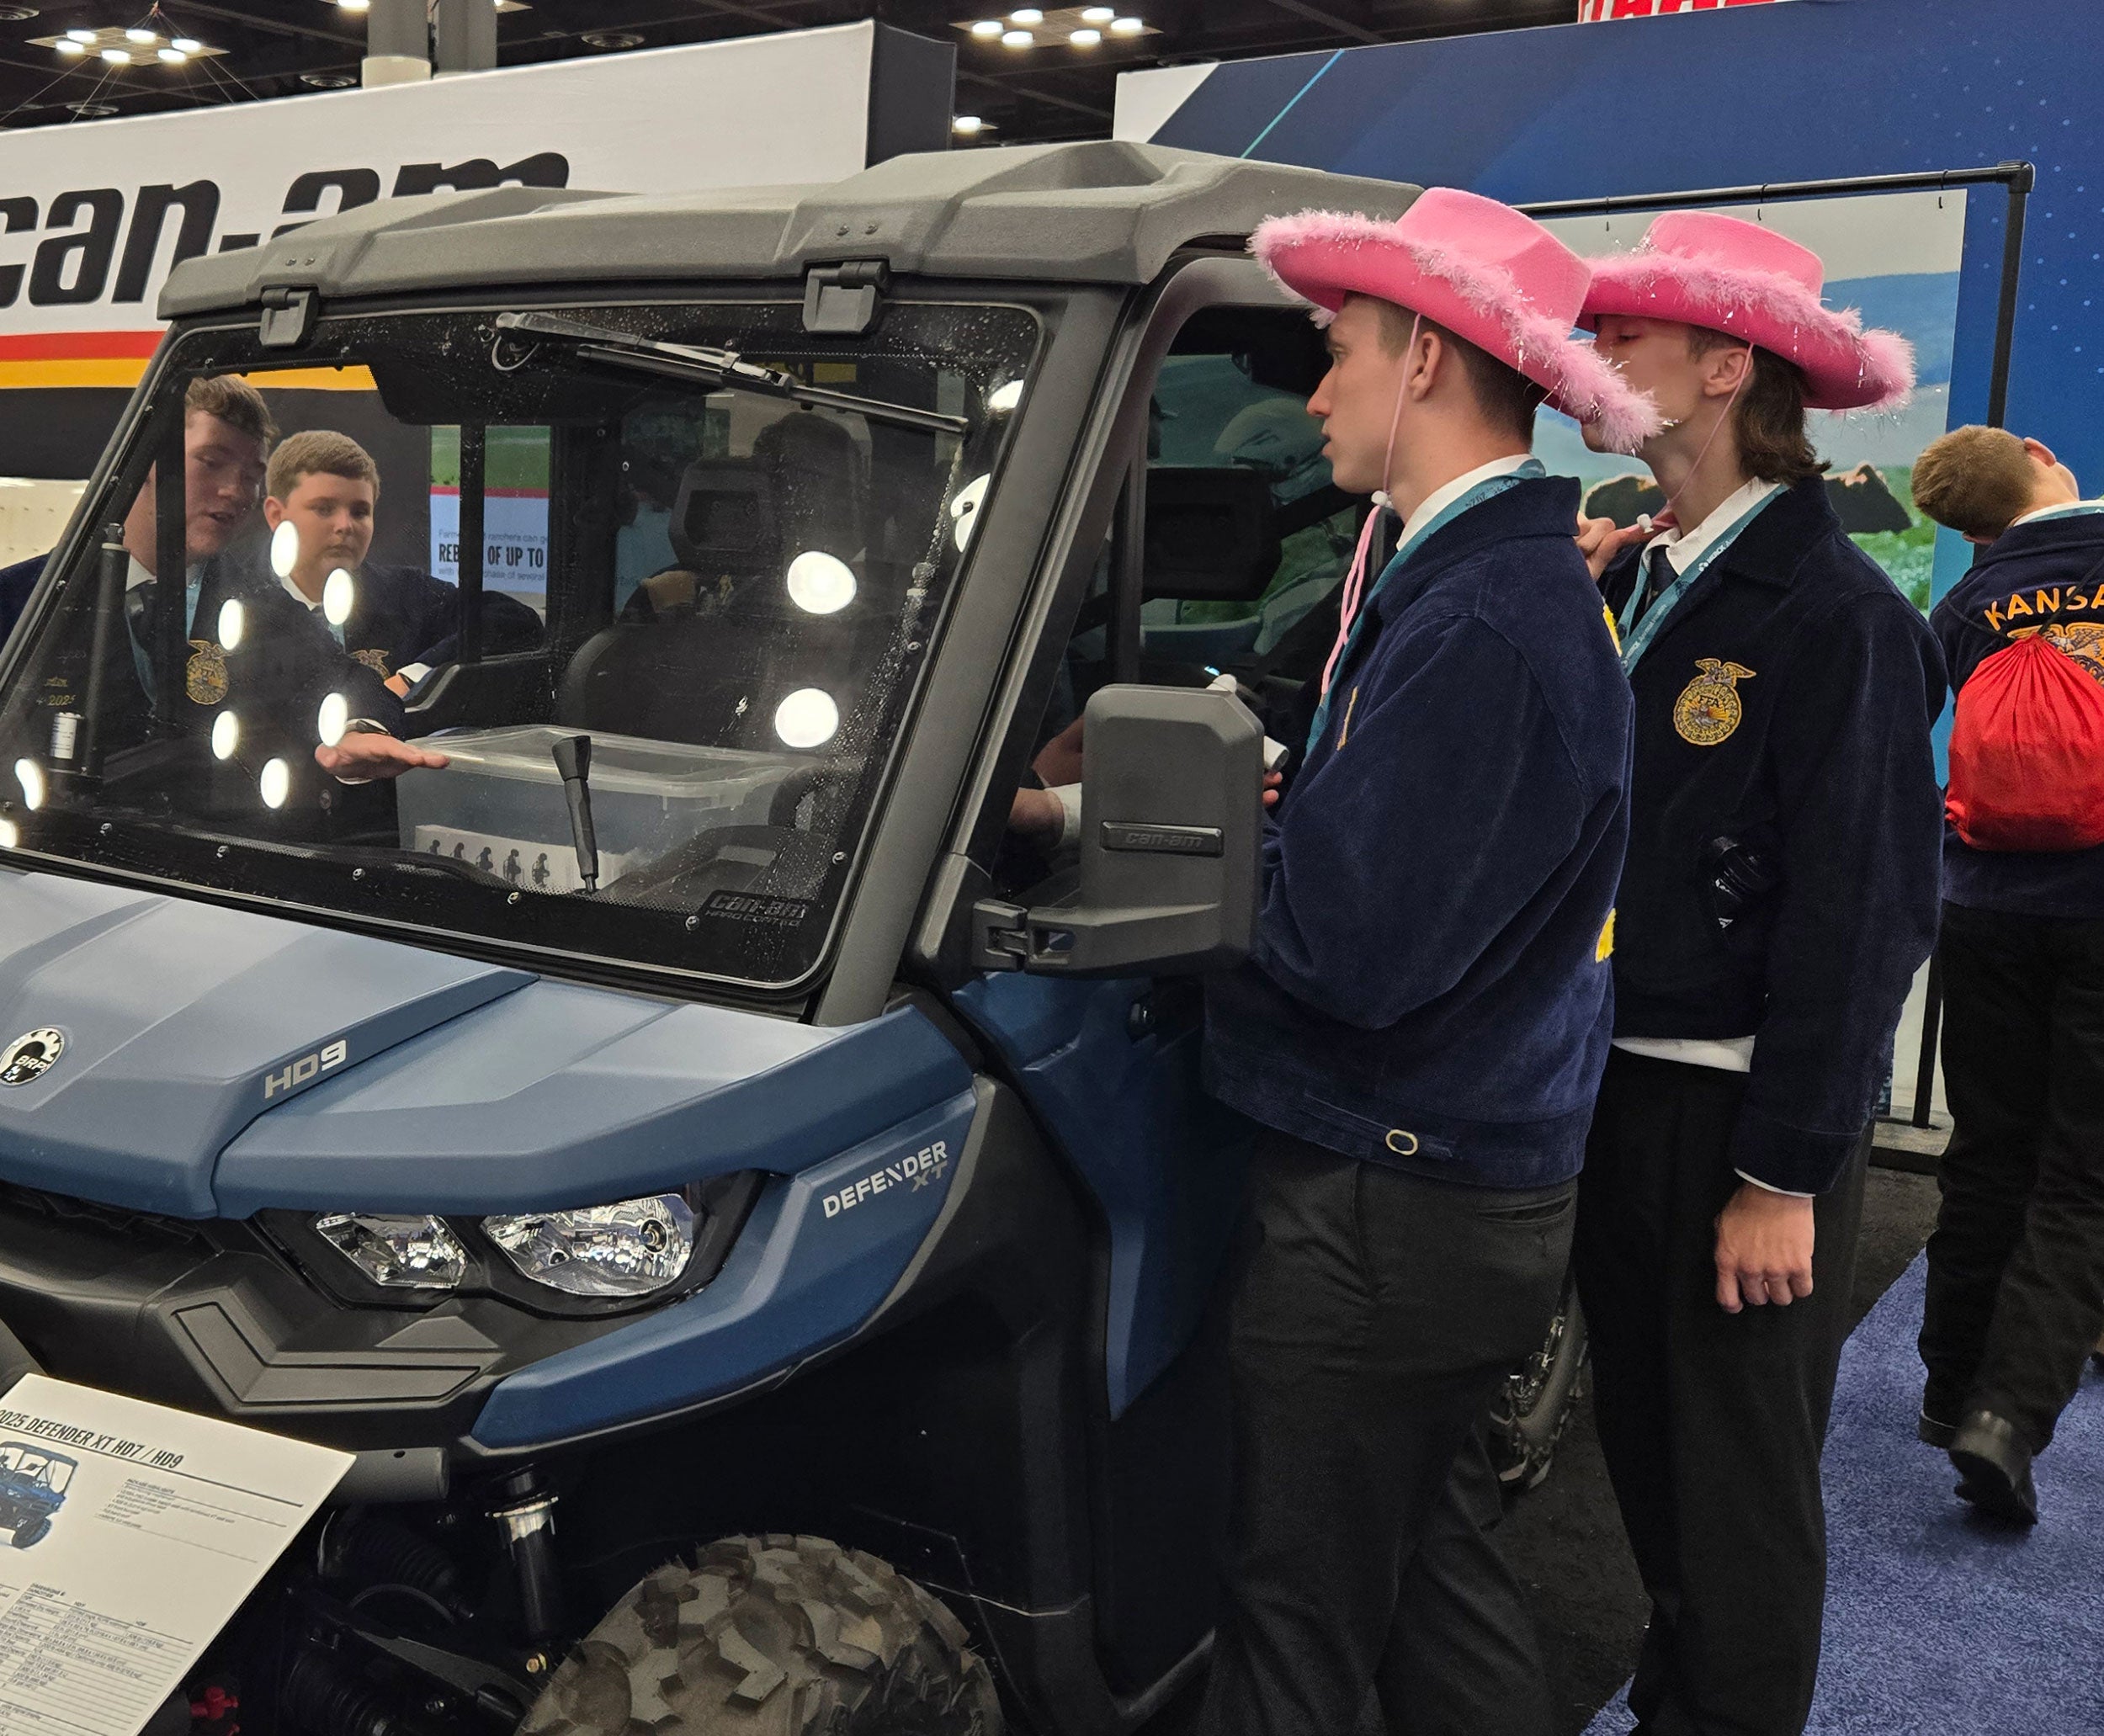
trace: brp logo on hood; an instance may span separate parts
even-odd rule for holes
[[[41,1077],[58,1059],[66,1048],[66,1038],[59,1030],[46,1027],[27,1033],[0,1052],[0,1086],[19,1086]]]

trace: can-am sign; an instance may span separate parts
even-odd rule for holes
[[[234,105],[209,111],[22,130],[0,139],[0,386],[132,386],[159,339],[155,309],[161,283],[178,260],[253,245],[316,217],[391,196],[514,183],[648,193],[842,178],[863,167],[869,142],[874,26],[868,24],[444,78],[425,83]]]
[[[1665,16],[1740,6],[1776,3],[1776,0],[1580,0],[1578,22],[1596,22],[1632,18]]]

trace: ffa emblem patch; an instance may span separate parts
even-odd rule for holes
[[[224,650],[215,642],[192,639],[193,653],[186,666],[185,693],[190,701],[200,706],[215,706],[224,701],[229,690],[229,678]]]
[[[1714,658],[1697,659],[1699,673],[1677,698],[1672,716],[1676,732],[1690,744],[1704,748],[1719,745],[1732,735],[1742,719],[1742,703],[1735,690],[1736,681],[1753,677],[1756,672],[1737,664]]]
[[[375,649],[353,650],[350,654],[353,660],[375,672],[383,681],[391,677],[393,672],[388,666],[386,654],[382,650]]]
[[[2104,684],[2104,625],[2091,622],[2050,625],[2042,629],[2049,644],[2075,660],[2090,676]]]

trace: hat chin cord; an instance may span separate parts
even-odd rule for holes
[[[1753,348],[1750,345],[1745,350],[1747,366],[1726,401],[1724,409],[1683,478],[1680,486],[1666,500],[1665,510],[1673,513],[1677,523],[1677,507],[1680,497],[1693,482],[1717,438],[1730,420],[1737,401],[1753,371]],[[1666,424],[1670,428],[1684,425],[1685,418]]]
[[[1382,487],[1371,493],[1373,511],[1369,512],[1359,537],[1354,557],[1344,582],[1341,602],[1339,630],[1322,672],[1320,693],[1326,696],[1360,607],[1371,548],[1383,512],[1395,510],[1387,486],[1391,479],[1394,452],[1407,393],[1410,361],[1421,326],[1422,314],[1416,314],[1405,350],[1381,474]]]

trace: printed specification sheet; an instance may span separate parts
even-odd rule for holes
[[[328,1495],[352,1462],[351,1455],[31,1374],[0,1398],[0,1736],[136,1736]]]

